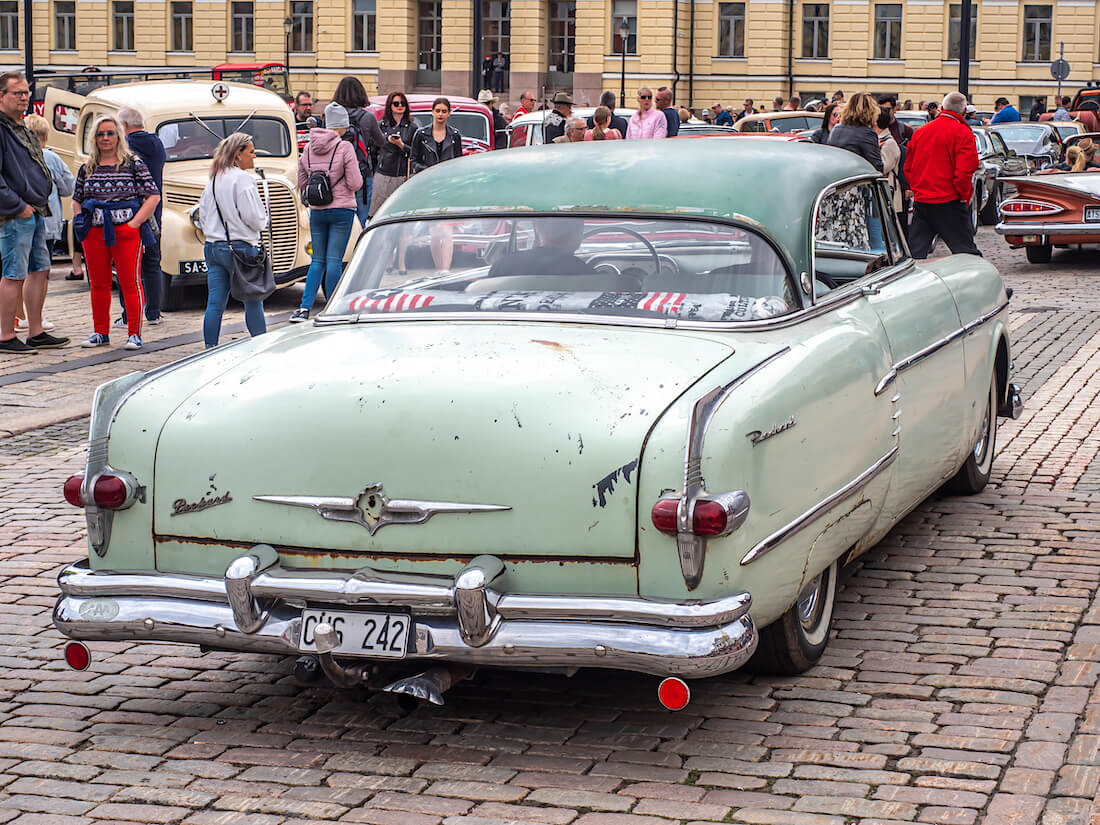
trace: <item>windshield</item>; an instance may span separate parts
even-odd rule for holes
[[[368,229],[324,314],[328,316],[367,315],[398,312],[433,313],[484,313],[495,312],[663,318],[715,322],[746,321],[779,316],[799,307],[782,261],[763,238],[744,228],[702,221],[523,216],[456,220],[435,219],[387,224]],[[394,275],[405,268],[408,276]]]
[[[995,130],[1005,141],[1010,148],[1021,154],[1046,154],[1048,150],[1046,144],[1052,141],[1050,133],[1046,128],[1021,125],[1000,126]]]
[[[196,120],[171,121],[160,125],[156,131],[164,145],[168,162],[212,158],[214,150],[221,139],[236,131],[242,130],[253,136],[256,153],[258,157],[287,157],[290,153],[290,137],[288,128],[282,120],[268,117],[253,117],[247,120],[243,117],[209,118],[204,117],[201,124]]]
[[[489,143],[489,121],[484,115],[478,112],[469,112],[453,111],[448,120],[448,124],[459,131],[463,137],[476,139],[484,143]],[[431,124],[432,120],[432,115],[431,111],[412,112],[413,118],[418,128]]]

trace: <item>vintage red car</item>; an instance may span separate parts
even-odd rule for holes
[[[1054,248],[1100,244],[1100,170],[1076,172],[1052,171],[1011,178],[1017,194],[1002,202],[999,209],[1001,220],[995,227],[1012,248],[1025,247],[1028,261],[1034,263],[1049,263]],[[1068,140],[1068,146],[1087,137],[1095,141],[1100,140],[1100,133],[1089,133]]]

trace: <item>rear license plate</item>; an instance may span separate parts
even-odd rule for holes
[[[333,626],[337,636],[337,647],[333,652],[338,655],[404,658],[407,652],[410,618],[402,614],[370,613],[351,611],[306,609],[302,615],[302,633],[299,649],[304,652],[316,651],[316,641],[314,632],[318,624],[326,622]]]
[[[207,274],[207,265],[205,260],[184,260],[179,263],[179,275],[202,274]]]
[[[1100,222],[1100,206],[1086,206],[1084,210],[1084,220],[1087,222]]]

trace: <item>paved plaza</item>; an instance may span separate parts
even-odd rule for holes
[[[985,227],[978,240],[1015,291],[1011,307],[1016,382],[1024,389],[1025,413],[1018,421],[1001,420],[992,484],[978,497],[930,499],[844,573],[833,640],[821,664],[799,678],[777,679],[738,673],[693,683],[693,702],[679,714],[659,709],[653,677],[611,672],[560,676],[485,671],[447,693],[447,706],[404,713],[392,697],[301,686],[291,677],[292,660],[260,655],[206,653],[184,645],[94,643],[91,671],[70,672],[61,659],[62,638],[49,624],[59,567],[87,553],[83,515],[60,497],[63,480],[81,469],[91,392],[101,381],[178,358],[201,349],[201,301],[147,331],[143,352],[86,350],[75,347],[0,361],[0,762],[0,824],[183,823],[190,825],[297,825],[340,822],[379,825],[660,825],[719,822],[758,825],[1100,825],[1100,597],[1100,437],[1100,260],[1094,250],[1057,253],[1051,266],[1033,266]],[[46,314],[76,341],[90,332],[87,285],[62,280],[66,267],[55,272]],[[268,303],[269,323],[284,322],[301,292],[297,286]],[[224,321],[230,336],[244,335],[239,306]]]

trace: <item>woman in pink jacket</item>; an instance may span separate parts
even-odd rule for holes
[[[663,112],[653,108],[653,91],[646,87],[642,87],[638,93],[639,108],[630,118],[626,137],[630,139],[663,138],[667,136],[668,123]]]
[[[324,112],[326,128],[311,128],[308,146],[300,157],[298,169],[298,188],[303,190],[312,173],[325,172],[331,182],[332,202],[322,206],[310,205],[310,226],[312,257],[300,308],[288,319],[293,323],[308,320],[323,276],[326,296],[332,296],[341,275],[343,257],[356,216],[356,193],[364,184],[352,143],[342,139],[350,124],[348,110],[336,103],[329,103]]]

